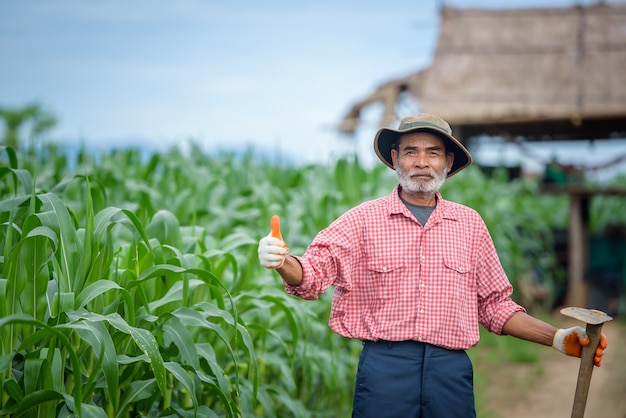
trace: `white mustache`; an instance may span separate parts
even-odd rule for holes
[[[410,178],[411,177],[418,176],[428,176],[432,178],[433,178],[435,177],[435,173],[431,171],[429,172],[413,172],[409,173]]]

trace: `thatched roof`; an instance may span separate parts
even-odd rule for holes
[[[374,101],[382,101],[386,108],[380,125],[389,126],[398,122],[395,107],[400,93],[407,92],[415,99],[421,111],[440,115],[450,123],[457,134],[465,138],[482,134],[525,137],[529,139],[582,139],[605,138],[626,134],[626,4],[601,4],[563,8],[506,9],[502,10],[442,8],[438,45],[432,65],[426,69],[401,79],[390,81],[353,106],[344,119],[340,130],[349,134],[360,124],[360,110]]]

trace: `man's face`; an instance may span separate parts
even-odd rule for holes
[[[398,175],[400,185],[405,192],[410,194],[435,193],[443,184],[452,166],[454,154],[450,153],[446,154],[444,140],[433,134],[425,132],[417,132],[401,136],[398,150],[391,150],[392,160]]]

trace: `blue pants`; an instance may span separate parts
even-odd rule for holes
[[[465,351],[454,351],[423,343],[412,341],[394,342],[382,341],[374,342],[366,341],[360,356],[356,380],[352,418],[475,418],[475,411],[473,385],[473,371],[471,362]]]

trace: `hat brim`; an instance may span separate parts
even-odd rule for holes
[[[445,132],[436,129],[425,127],[418,127],[418,128],[401,131],[387,128],[381,128],[374,137],[374,150],[379,159],[391,169],[395,170],[391,156],[392,147],[399,139],[403,135],[421,131],[431,133],[438,136],[444,140],[446,147],[446,151],[454,153],[454,158],[452,167],[450,171],[447,175],[448,178],[452,176],[468,166],[472,163],[472,157],[466,148],[455,138]]]

